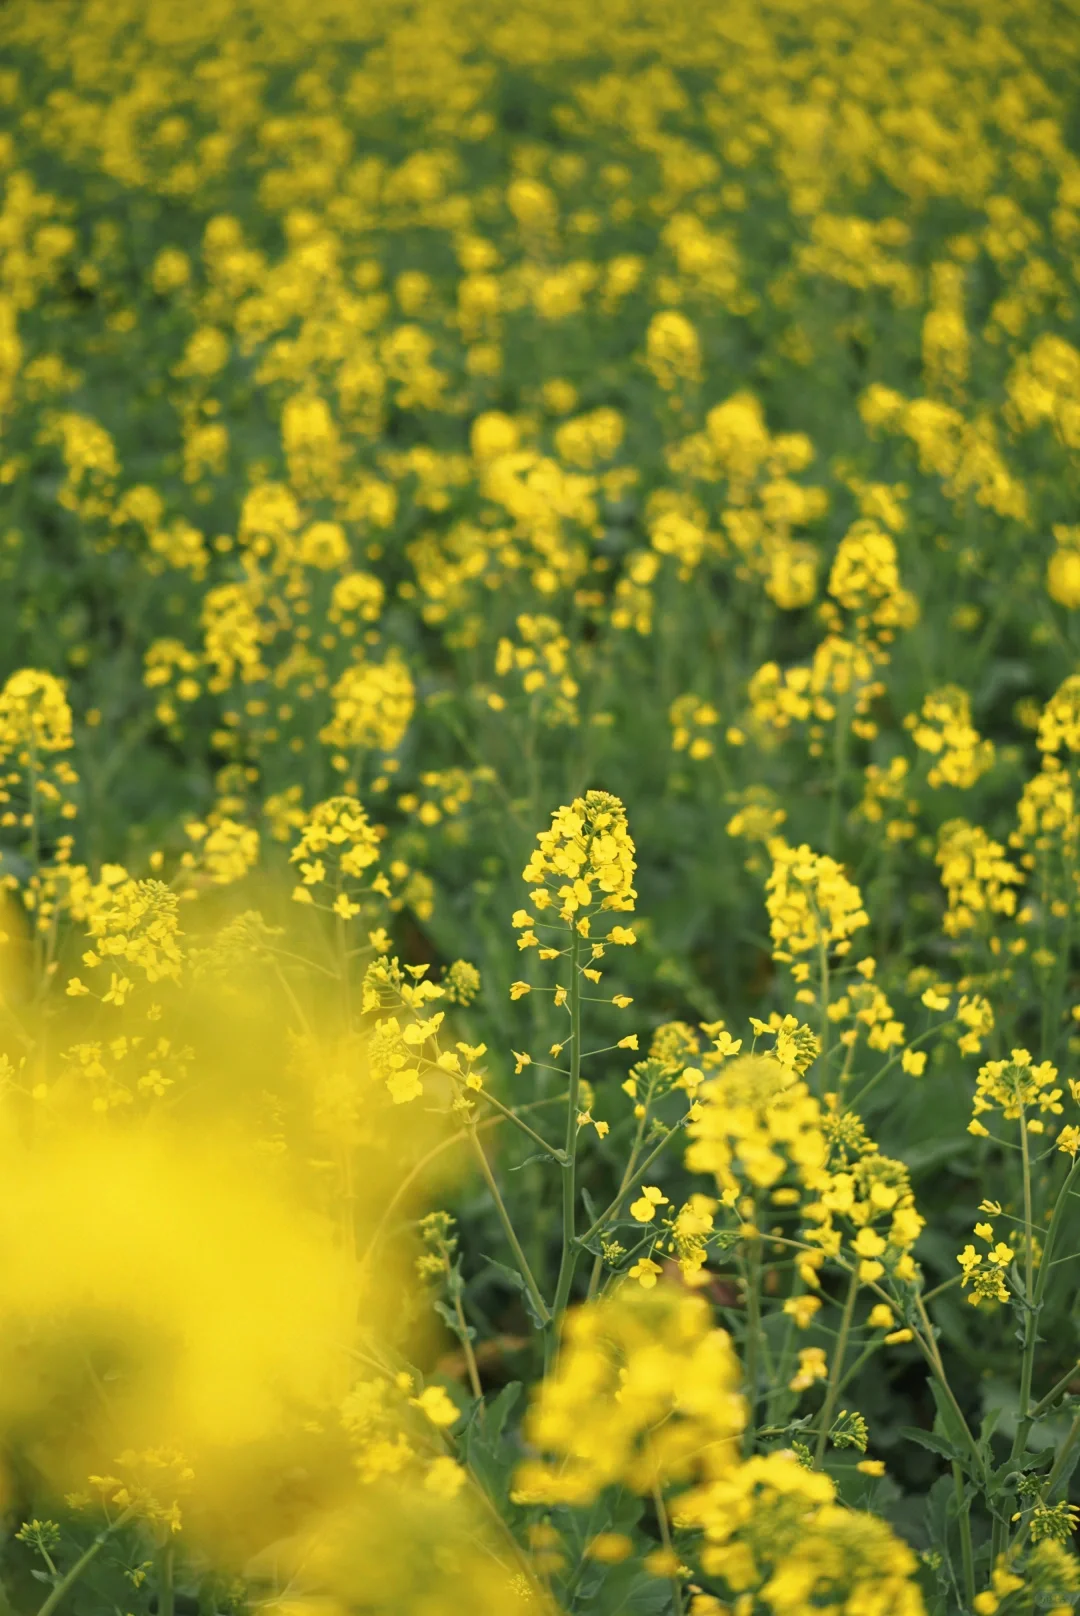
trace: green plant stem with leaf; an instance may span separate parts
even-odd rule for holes
[[[136,1506],[132,1505],[123,1511],[117,1518],[98,1533],[88,1547],[65,1575],[54,1587],[38,1609],[36,1616],[52,1616],[70,1591],[97,1557],[109,1539],[136,1515]]]
[[[820,1467],[823,1460],[839,1393],[859,1283],[857,1270],[852,1269],[829,1372],[821,1414],[815,1451],[815,1464]]]
[[[754,1451],[759,1357],[761,1345],[761,1300],[762,1244],[760,1233],[756,1232],[748,1239],[743,1278],[746,1296],[746,1327],[744,1351],[744,1371],[747,1405],[747,1418],[743,1438],[744,1455],[748,1456]]]
[[[650,1093],[643,1106],[641,1115],[638,1119],[633,1143],[620,1182],[618,1190],[609,1210],[611,1216],[617,1216],[634,1174],[638,1156],[644,1136],[648,1113]],[[603,1258],[598,1254],[594,1259],[588,1287],[587,1299],[592,1300],[595,1296],[600,1280],[603,1264]]]
[[[475,1128],[471,1126],[469,1134],[480,1169],[493,1199],[498,1217],[514,1256],[517,1267],[535,1313],[544,1329],[552,1323],[552,1317],[543,1298],[519,1240]]]
[[[157,1553],[157,1578],[158,1616],[175,1616],[175,1544],[171,1531]]]
[[[577,1119],[579,1107],[582,1027],[581,1003],[580,936],[575,926],[572,933],[569,957],[571,974],[569,1001],[571,1026],[570,1041],[571,1045],[565,1140],[565,1160],[562,1165],[562,1238],[559,1270],[552,1313],[556,1321],[566,1309],[569,1298],[580,1247],[576,1237],[576,1159],[579,1129]]]
[[[1080,1156],[1074,1159],[1070,1169],[1059,1190],[1049,1220],[1044,1247],[1039,1264],[1038,1277],[1034,1279],[1034,1230],[1028,1133],[1025,1115],[1021,1110],[1021,1149],[1024,1178],[1025,1255],[1024,1334],[1021,1364],[1017,1427],[1010,1453],[1010,1462],[1015,1463],[1023,1457],[1033,1425],[1041,1412],[1059,1393],[1061,1381],[1044,1400],[1032,1407],[1031,1401],[1035,1353],[1038,1341],[1038,1320],[1042,1309],[1054,1251],[1067,1201],[1080,1172]],[[1001,1552],[1008,1534],[1008,1524],[1003,1516],[995,1515],[993,1534],[993,1552],[995,1557]]]

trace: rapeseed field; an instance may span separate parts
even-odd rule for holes
[[[1075,1475],[1080,1453],[1080,361],[1080,14],[1069,0],[6,0],[0,40],[0,1616],[1067,1616],[1080,1602]]]

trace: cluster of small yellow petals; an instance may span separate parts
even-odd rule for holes
[[[964,267],[960,264],[946,260],[933,264],[931,271],[932,300],[923,321],[922,336],[922,353],[924,378],[929,392],[947,392],[959,398],[969,371],[971,342],[964,315]]]
[[[897,754],[887,765],[868,764],[865,771],[863,797],[857,808],[858,815],[870,825],[882,825],[887,842],[899,844],[913,838],[916,828],[915,818],[919,808],[918,799],[910,794],[910,766],[906,758]]]
[[[187,870],[201,875],[213,885],[228,885],[240,880],[256,865],[259,855],[259,832],[253,828],[237,822],[227,815],[222,815],[209,825],[198,821],[190,822],[185,826],[186,833],[196,844],[197,852],[183,855],[182,863]]]
[[[1005,857],[1005,849],[980,827],[956,818],[941,827],[936,858],[949,904],[942,924],[947,936],[956,937],[979,926],[981,917],[997,915],[1013,916],[1016,912],[1017,896],[1015,888],[1023,882],[1023,873]]]
[[[348,667],[334,685],[331,693],[334,704],[333,716],[320,732],[320,738],[324,743],[345,749],[364,748],[392,752],[401,744],[416,705],[414,684],[404,659],[392,649],[382,662],[364,661]]]
[[[820,1180],[818,1201],[804,1205],[804,1216],[810,1221],[804,1237],[827,1257],[836,1257],[845,1249],[855,1264],[858,1277],[864,1283],[875,1282],[887,1274],[897,1282],[912,1283],[918,1276],[911,1250],[926,1223],[915,1207],[908,1174],[902,1163],[881,1155],[870,1141],[856,1141],[854,1161],[846,1160],[851,1153],[842,1136],[834,1132],[828,1172]]]
[[[962,1289],[972,1286],[966,1300],[975,1307],[984,1301],[1007,1302],[1010,1296],[1004,1276],[1017,1254],[1009,1243],[996,1238],[993,1226],[986,1221],[975,1225],[974,1235],[988,1246],[986,1253],[979,1253],[971,1243],[967,1244],[957,1258],[962,1271]]]
[[[800,1077],[811,1067],[820,1053],[820,1040],[810,1027],[791,1014],[783,1015],[774,1010],[766,1022],[751,1016],[750,1021],[755,1041],[754,1047],[756,1052],[758,1040],[764,1037],[772,1040],[771,1056],[787,1073]],[[721,1036],[713,1046],[725,1058],[739,1052],[742,1043],[733,1044],[728,1034],[721,1032]],[[706,1055],[705,1064],[719,1064],[718,1060],[712,1061]]]
[[[1052,1115],[1062,1115],[1062,1088],[1055,1086],[1058,1069],[1047,1060],[1034,1065],[1030,1054],[1025,1048],[1012,1049],[1010,1059],[990,1061],[979,1069],[972,1112],[975,1119],[984,1113],[999,1111],[1005,1119],[1014,1121],[1031,1111]],[[1042,1131],[1044,1124],[1037,1118],[1029,1118],[1027,1122],[1028,1131]]]
[[[695,761],[701,761],[713,755],[715,748],[714,740],[708,732],[716,727],[719,721],[719,715],[714,705],[693,694],[687,694],[677,698],[671,705],[669,712],[669,720],[672,732],[672,747],[674,751],[685,752],[689,758]]]
[[[69,749],[72,745],[72,714],[61,682],[47,672],[26,668],[11,674],[0,691],[0,762],[13,754],[52,753]]]
[[[956,1012],[956,1020],[965,1030],[958,1039],[958,1048],[961,1054],[974,1055],[980,1053],[983,1043],[993,1030],[995,1024],[993,1010],[989,1002],[983,995],[961,995]]]
[[[544,614],[520,614],[516,621],[517,643],[505,636],[498,641],[495,657],[495,674],[501,679],[513,672],[520,673],[522,690],[533,700],[533,708],[544,723],[552,726],[577,724],[578,716],[577,701],[579,686],[570,669],[570,641],[556,620]],[[489,696],[489,704],[497,711],[505,704],[501,696]]]
[[[906,717],[905,723],[918,747],[931,755],[934,760],[927,776],[932,788],[947,785],[969,790],[994,764],[993,742],[981,738],[971,722],[970,696],[958,686],[947,685],[930,693],[925,699],[919,714]]]
[[[850,1018],[855,1025],[841,1033],[841,1043],[854,1043],[860,1029],[865,1028],[867,1045],[873,1050],[884,1051],[904,1044],[904,1026],[897,1018],[884,992],[874,982],[864,981],[854,983],[828,1005],[828,1016],[831,1021],[838,1023]]]
[[[1023,856],[1022,861],[1029,869],[1035,865],[1034,854],[1047,852],[1057,845],[1067,852],[1075,850],[1080,823],[1077,816],[1075,794],[1069,773],[1060,760],[1051,754],[1044,754],[1042,769],[1025,782],[1017,808],[1017,829],[1010,837],[1010,846],[1033,850]]]
[[[1075,610],[1080,604],[1080,527],[1057,524],[1052,529],[1057,548],[1047,563],[1046,582],[1047,592],[1051,599],[1070,610]]]
[[[316,805],[306,816],[300,836],[290,853],[290,862],[299,866],[301,881],[291,894],[296,902],[314,904],[314,892],[327,884],[337,890],[332,906],[335,913],[347,920],[360,913],[360,906],[349,894],[348,883],[357,881],[379,858],[379,836],[359,802],[353,797],[343,795],[330,798]],[[389,898],[390,888],[385,876],[378,875],[369,889]]]
[[[179,942],[179,900],[175,892],[158,880],[137,880],[129,877],[120,866],[104,866],[100,882],[87,893],[79,909],[85,905],[85,924],[94,946],[82,956],[82,963],[91,969],[106,965],[112,970],[110,987],[102,1001],[121,1007],[132,985],[123,967],[137,967],[151,984],[164,979],[179,980],[184,955]]]
[[[778,804],[773,793],[766,787],[752,786],[734,796],[739,805],[735,813],[725,826],[728,835],[767,845],[777,831],[788,819],[787,811]]]
[[[797,1202],[806,1187],[815,1183],[829,1153],[822,1129],[820,1104],[793,1072],[772,1056],[747,1055],[732,1059],[699,1089],[700,1111],[687,1130],[692,1141],[685,1160],[689,1171],[713,1175],[724,1204],[731,1206],[747,1188],[774,1191],[783,1183],[789,1183]]]
[[[225,583],[210,589],[204,597],[201,613],[205,660],[214,671],[209,682],[209,689],[216,694],[225,691],[236,677],[248,684],[266,676],[268,671],[262,659],[262,649],[270,632],[264,625],[259,614],[263,593],[260,583],[250,575],[242,582]]]
[[[685,316],[677,311],[661,311],[653,316],[646,335],[646,362],[660,386],[667,391],[672,391],[685,384],[695,384],[701,380],[701,353],[699,337],[694,327]]]
[[[914,596],[901,586],[895,540],[871,518],[861,517],[850,527],[840,543],[829,575],[828,594],[845,610],[853,615],[856,638],[875,632],[885,640],[899,627],[911,627],[918,618],[918,606]]]
[[[1080,674],[1074,674],[1065,679],[1047,703],[1039,719],[1036,744],[1044,753],[1057,755],[1062,749],[1074,754],[1080,752]]]
[[[878,656],[860,642],[830,633],[817,645],[809,664],[783,669],[775,662],[764,663],[748,681],[751,723],[759,731],[784,734],[795,724],[810,723],[810,755],[820,756],[823,750],[821,725],[836,719],[838,700],[850,700],[852,730],[869,740],[876,731],[866,716],[873,702],[884,688],[875,675]]]
[[[702,1298],[658,1287],[650,1290],[624,1285],[607,1299],[578,1309],[566,1318],[562,1350],[555,1371],[542,1383],[525,1425],[529,1442],[553,1460],[528,1460],[516,1473],[516,1495],[520,1501],[581,1504],[590,1502],[606,1487],[619,1484],[645,1496],[657,1488],[721,1472],[737,1462],[737,1441],[745,1421],[745,1404],[740,1393],[741,1369],[727,1333],[713,1327],[711,1308]]]
[[[920,470],[940,477],[946,495],[959,503],[970,493],[977,504],[1002,516],[1024,521],[1029,511],[1025,485],[1010,472],[1000,452],[996,427],[987,415],[969,422],[957,408],[931,398],[910,399],[879,383],[873,383],[859,399],[859,411],[867,427],[906,436],[916,450]]]
[[[703,430],[692,432],[666,450],[667,463],[679,482],[726,483],[721,534],[710,530],[705,507],[689,493],[659,490],[649,500],[650,536],[654,549],[677,558],[679,579],[690,579],[702,558],[734,557],[737,579],[757,582],[780,610],[796,610],[809,604],[816,594],[819,559],[816,546],[796,534],[798,530],[818,520],[829,507],[826,489],[797,482],[792,474],[805,470],[814,456],[813,444],[804,433],[770,433],[761,401],[749,391],[739,391],[707,412]]]
[[[722,1586],[732,1609],[766,1608],[776,1616],[800,1616],[811,1609],[826,1608],[837,1616],[860,1616],[874,1609],[895,1616],[923,1616],[924,1608],[917,1579],[918,1564],[913,1550],[881,1519],[863,1511],[850,1510],[837,1503],[833,1481],[820,1470],[809,1470],[788,1450],[754,1457],[712,1479],[678,1501],[676,1520],[703,1532],[702,1569]],[[718,1602],[702,1607],[703,1613],[724,1608]]]
[[[778,837],[767,844],[773,866],[766,884],[766,904],[769,915],[774,958],[782,961],[823,948],[841,955],[849,951],[851,935],[869,922],[858,888],[849,880],[841,866],[829,856],[815,853],[805,844],[794,848]]]
[[[466,1104],[470,1093],[483,1089],[485,1073],[479,1063],[487,1052],[485,1044],[473,1046],[459,1040],[452,1048],[443,1048],[438,1040],[446,1012],[429,1010],[433,1001],[468,1002],[461,997],[479,983],[479,974],[464,961],[455,962],[441,984],[428,979],[426,966],[401,966],[397,959],[381,955],[369,963],[363,981],[362,1012],[373,1017],[367,1036],[366,1052],[371,1078],[384,1084],[395,1105],[405,1104],[421,1096],[427,1076],[436,1076],[455,1085],[461,1104]]]
[[[634,910],[636,893],[632,883],[635,868],[634,845],[628,831],[623,802],[608,793],[595,790],[554,812],[550,829],[538,834],[537,845],[521,877],[537,888],[530,894],[533,904],[541,910],[557,901],[561,918],[568,922],[594,908],[624,912]]]
[[[72,748],[72,716],[63,684],[48,672],[27,668],[12,673],[0,691],[0,829],[17,825],[30,830],[38,814],[57,813],[63,820],[75,817],[76,809],[71,794],[79,779],[67,758],[56,756]]]

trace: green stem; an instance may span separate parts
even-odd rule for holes
[[[170,1539],[162,1545],[158,1557],[158,1616],[175,1616],[175,1590],[174,1583],[175,1561],[175,1546],[170,1533]]]
[[[36,895],[35,907],[31,917],[33,933],[34,989],[35,997],[40,997],[44,989],[42,977],[42,942],[39,924],[41,896],[41,848],[40,815],[37,786],[37,757],[32,724],[31,725],[27,773],[27,784],[31,826],[31,860],[38,889]]]
[[[821,1415],[815,1454],[815,1465],[821,1467],[836,1405],[859,1284],[857,1269],[853,1269],[851,1275],[832,1361]]]
[[[947,1291],[962,1283],[963,1275],[958,1274],[943,1282],[924,1294],[923,1299],[924,1303],[928,1303]]]
[[[498,1127],[506,1119],[497,1115],[477,1122],[438,1141],[436,1145],[417,1161],[398,1183],[384,1207],[359,1260],[363,1266],[369,1263],[394,1213],[423,1172],[437,1157],[467,1139],[473,1126],[477,1132]],[[557,1097],[550,1097],[532,1102],[521,1109],[540,1109],[553,1103]]]
[[[747,1311],[744,1362],[744,1375],[746,1387],[747,1419],[743,1439],[744,1456],[749,1457],[754,1449],[757,1396],[758,1361],[761,1327],[760,1285],[761,1281],[761,1239],[759,1234],[749,1242],[746,1278]]]
[[[670,1554],[674,1553],[667,1513],[659,1481],[653,1485],[653,1496],[663,1547]],[[682,1583],[675,1571],[671,1577],[673,1608],[673,1616],[682,1616],[683,1610]]]
[[[934,1374],[938,1384],[949,1402],[959,1427],[963,1431],[973,1459],[972,1473],[986,1483],[986,1465],[978,1443],[969,1427],[947,1377],[932,1325],[922,1295],[917,1295],[915,1300],[924,1332],[913,1331],[914,1339]]]
[[[638,1153],[640,1149],[648,1116],[649,1101],[647,1100],[638,1119],[634,1142],[623,1173],[617,1193],[611,1207],[617,1212],[633,1176]],[[595,1296],[602,1270],[602,1256],[596,1255],[588,1286],[587,1299],[591,1301]]]
[[[883,1342],[879,1339],[866,1344],[841,1377],[838,1390],[842,1394],[846,1386],[858,1373],[865,1363],[881,1349]]]
[[[453,1288],[452,1299],[469,1380],[473,1396],[480,1401],[483,1396],[483,1392],[479,1377],[478,1366],[462,1304],[459,1285]]]
[[[1042,1487],[1040,1497],[1041,1501],[1049,1501],[1080,1434],[1080,1414],[1076,1414],[1069,1432]],[[1008,1552],[1013,1553],[1026,1536],[1034,1506],[1033,1501],[1023,1509],[1016,1529],[1009,1543]]]
[[[969,1609],[974,1608],[975,1588],[974,1556],[970,1517],[970,1501],[965,1498],[963,1469],[957,1460],[952,1460],[952,1467],[958,1519],[960,1527],[963,1570],[966,1602]]]
[[[1023,1175],[1024,1227],[1025,1320],[1018,1407],[1019,1418],[1010,1456],[1015,1461],[1025,1449],[1033,1420],[1030,1407],[1036,1345],[1038,1337],[1038,1314],[1041,1297],[1036,1298],[1034,1276],[1034,1240],[1030,1156],[1026,1116],[1021,1106],[1020,1117],[1020,1131]]]
[[[564,1161],[564,1152],[550,1143],[520,1118],[514,1110],[505,1105],[485,1089],[480,1089],[479,1096],[495,1108],[505,1119],[510,1121],[523,1133],[561,1165]],[[471,1095],[473,1091],[464,1088],[465,1093]]]
[[[628,1183],[581,1237],[577,1242],[580,1247],[586,1245],[615,1213],[630,1183],[643,1178],[649,1169],[666,1148],[673,1138],[677,1137],[681,1129],[677,1125],[670,1129],[633,1172]]]
[[[109,1525],[100,1532],[63,1578],[51,1591],[38,1610],[37,1616],[52,1616],[66,1595],[77,1582],[99,1553],[106,1542],[136,1514],[136,1508],[133,1504],[125,1510]]]
[[[1032,1411],[1032,1421],[1036,1421],[1053,1406],[1056,1401],[1068,1388],[1070,1384],[1080,1376],[1080,1361],[1072,1365],[1048,1393],[1037,1403]]]
[[[580,936],[575,926],[573,931],[570,952],[571,983],[570,992],[571,1047],[565,1142],[565,1159],[562,1166],[562,1245],[559,1271],[552,1314],[557,1319],[567,1307],[580,1246],[576,1239],[576,1165],[581,1059],[581,1011]]]
[[[878,1070],[848,1102],[849,1109],[855,1109],[887,1073],[900,1063],[904,1052],[902,1051],[893,1057]],[[935,1026],[918,1035],[906,1045],[906,1049],[913,1050],[940,1030],[940,1026]]]
[[[838,702],[834,735],[834,764],[827,838],[827,852],[834,859],[837,855],[840,827],[843,787],[846,771],[848,739],[849,698],[844,698]]]
[[[1024,1170],[1024,1201],[1026,1253],[1025,1268],[1025,1281],[1027,1310],[1025,1316],[1025,1337],[1022,1360],[1018,1426],[1010,1456],[1014,1462],[1023,1452],[1038,1412],[1030,1404],[1035,1352],[1038,1339],[1038,1322],[1051,1266],[1051,1259],[1067,1198],[1080,1171],[1080,1155],[1074,1162],[1060,1189],[1049,1219],[1045,1245],[1041,1259],[1038,1278],[1033,1287],[1033,1224],[1031,1202],[1030,1168],[1026,1121],[1021,1111],[1021,1142]]]
[[[483,1175],[495,1204],[496,1210],[536,1313],[545,1329],[551,1322],[552,1316],[543,1299],[517,1236],[475,1128],[470,1128],[470,1137]]]
[[[820,1040],[821,1048],[819,1057],[822,1076],[822,1093],[828,1085],[828,1072],[827,1068],[830,1025],[828,1015],[830,996],[830,986],[828,958],[822,932],[822,923],[819,916],[817,922],[819,934],[818,948],[820,981]]]
[[[349,959],[346,923],[342,916],[335,915],[340,980],[346,1031],[352,1032],[352,999],[349,969]],[[344,889],[339,877],[339,895]]]

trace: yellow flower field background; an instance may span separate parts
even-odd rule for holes
[[[0,33],[0,1612],[66,1616],[623,1616],[1066,1616],[1080,1600],[1074,1476],[1080,1453],[1078,1246],[1080,782],[1080,18],[1065,0],[363,0],[7,0]]]

